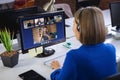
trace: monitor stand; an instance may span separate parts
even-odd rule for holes
[[[46,48],[46,50],[44,47],[43,52],[43,53],[37,55],[36,57],[47,57],[53,55],[55,52],[55,50],[50,48]]]

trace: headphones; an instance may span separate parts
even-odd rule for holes
[[[80,31],[80,23],[78,23],[77,26],[77,30]]]
[[[80,17],[82,13],[84,8],[82,8],[80,13],[78,17],[79,17],[77,26],[77,30],[80,31]]]

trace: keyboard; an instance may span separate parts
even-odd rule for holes
[[[56,57],[48,60],[44,62],[45,65],[51,68],[53,68],[51,66],[51,62],[55,60],[58,60],[61,65],[62,66],[64,62],[66,55],[62,55],[57,57]]]

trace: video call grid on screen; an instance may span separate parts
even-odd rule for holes
[[[65,41],[65,25],[64,12],[62,11],[57,11],[59,12],[46,13],[33,15],[25,16],[19,19],[21,28],[21,42],[23,53],[24,51],[25,50],[29,50],[27,49],[35,48],[41,46],[46,46],[44,47],[48,46],[58,43]]]

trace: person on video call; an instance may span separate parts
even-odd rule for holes
[[[40,36],[42,37],[41,41],[48,40],[52,39],[51,38],[50,32],[48,30],[46,26],[41,29],[40,30]]]
[[[103,80],[107,77],[111,75],[116,73],[117,72],[116,67],[116,51],[115,47],[111,44],[107,43],[104,43],[105,39],[106,31],[104,22],[103,17],[102,11],[99,8],[95,7],[85,7],[87,8],[82,8],[78,10],[75,14],[74,24],[73,26],[73,30],[75,34],[76,39],[80,41],[82,44],[78,49],[71,50],[67,53],[62,69],[58,61],[53,61],[51,64],[52,68],[56,70],[51,74],[51,80]]]

